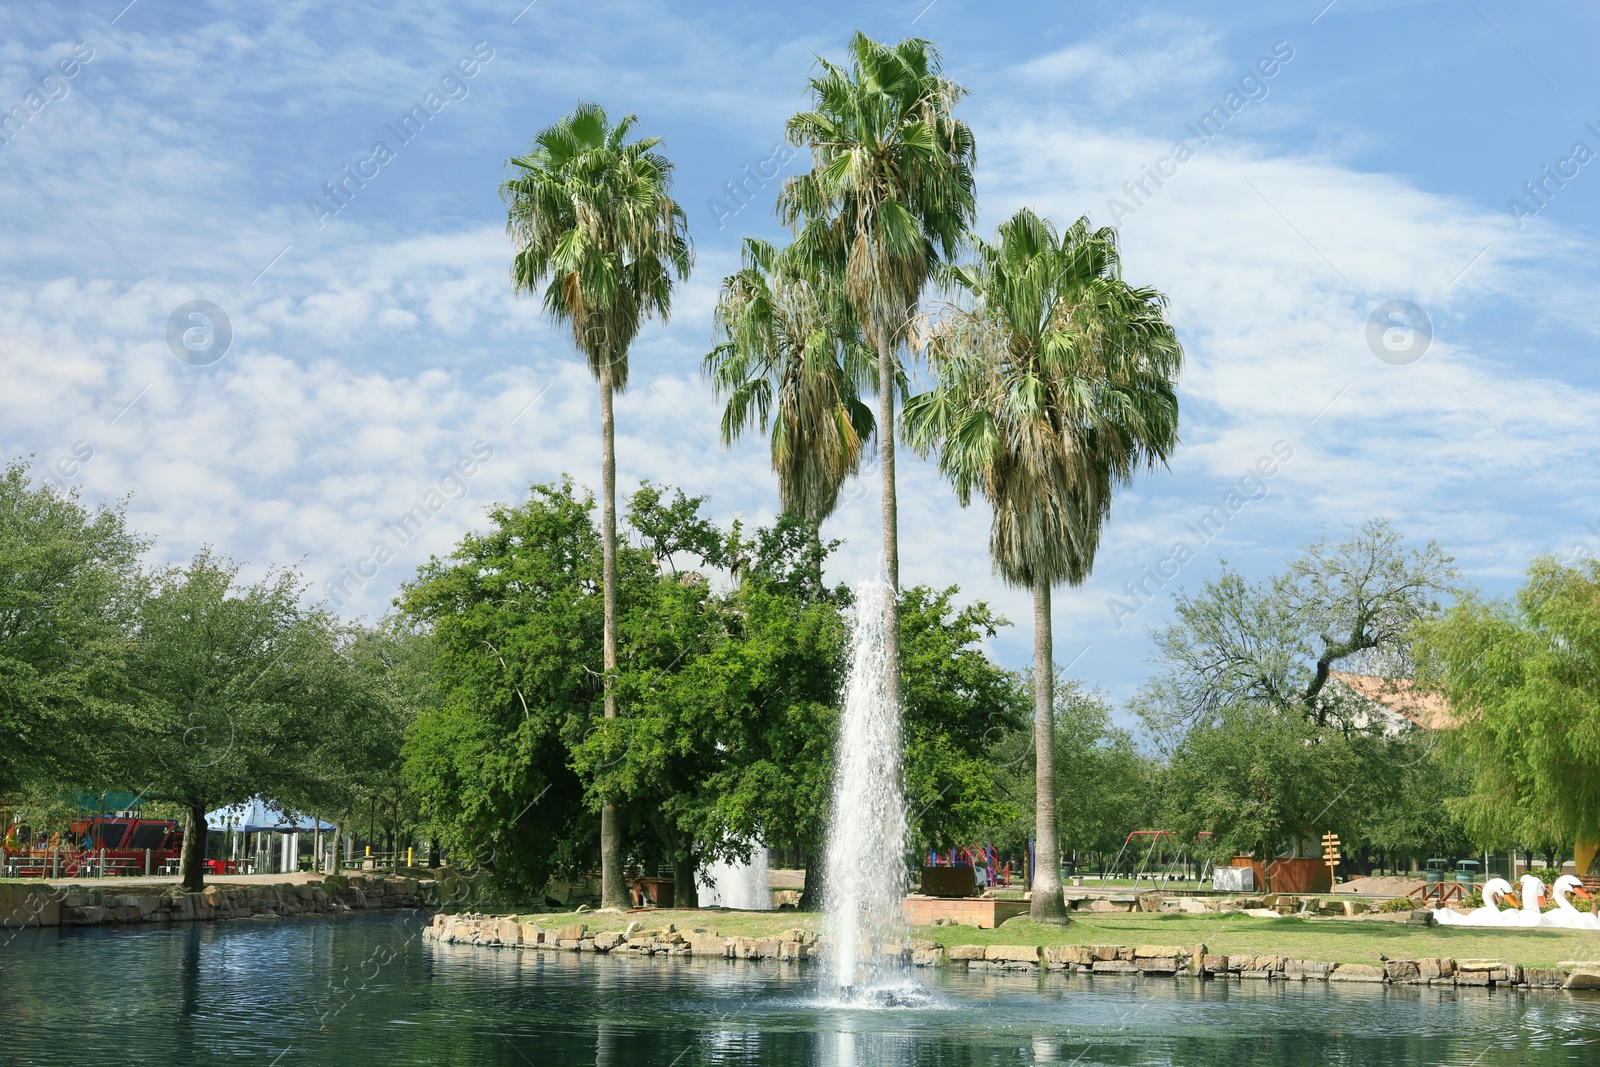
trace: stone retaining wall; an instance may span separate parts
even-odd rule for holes
[[[11,930],[32,926],[76,926],[117,923],[205,921],[267,915],[284,917],[349,912],[368,909],[420,907],[428,905],[433,883],[368,876],[330,876],[321,882],[265,884],[214,884],[195,894],[174,886],[57,885],[0,884],[0,928]]]
[[[1206,944],[1172,945],[945,946],[933,941],[916,941],[909,948],[910,962],[917,967],[945,966],[1006,971],[1064,971],[1089,975],[1253,981],[1317,981],[1351,983],[1536,988],[1600,989],[1600,969],[1574,962],[1547,969],[1525,967],[1503,960],[1432,958],[1388,961],[1380,966],[1293,959],[1279,955],[1222,955],[1209,952]],[[594,931],[587,923],[553,928],[496,916],[438,913],[422,936],[442,943],[555,951],[684,956],[755,960],[806,960],[818,954],[821,938],[798,928],[768,938],[728,937],[703,930],[647,929],[637,921],[620,930]]]

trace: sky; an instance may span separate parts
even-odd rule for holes
[[[319,597],[343,574],[364,573],[335,604],[346,617],[378,619],[417,566],[485,523],[485,508],[565,475],[599,488],[598,392],[566,334],[511,290],[500,181],[535,131],[587,99],[665,139],[697,256],[668,323],[649,323],[632,349],[630,387],[617,403],[618,478],[624,493],[645,478],[703,496],[717,520],[772,521],[777,488],[760,438],[719,447],[716,397],[701,376],[720,279],[737,267],[743,237],[785,238],[772,210],[781,180],[809,163],[782,140],[818,55],[841,60],[850,34],[931,39],[969,95],[958,110],[976,134],[981,234],[1026,205],[1058,222],[1118,226],[1125,278],[1162,289],[1184,350],[1180,446],[1167,469],[1141,477],[1117,498],[1091,578],[1055,595],[1056,662],[1120,703],[1152,674],[1150,629],[1170,620],[1173,593],[1196,590],[1226,563],[1255,578],[1278,570],[1305,545],[1382,516],[1416,545],[1436,539],[1481,590],[1508,595],[1535,553],[1600,553],[1595,437],[1600,418],[1594,237],[1600,218],[1600,75],[1589,55],[1600,11],[1580,3],[1400,2],[978,4],[961,0],[864,5],[772,5],[673,0],[393,5],[257,0],[228,4],[112,1],[0,7],[0,452],[93,502],[125,499],[132,526],[153,537],[152,564],[183,562],[207,544],[236,557],[250,578],[277,564],[299,566]],[[958,586],[1015,621],[990,647],[1009,668],[1031,660],[1031,602],[992,577],[983,504],[962,509],[932,465],[901,453],[899,476],[902,582]],[[871,575],[879,558],[877,465],[869,463],[823,532],[844,542],[829,568],[835,582]],[[428,521],[397,525],[419,503]]]

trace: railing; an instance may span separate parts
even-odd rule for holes
[[[166,873],[166,867],[176,863],[176,858],[158,854],[153,850],[111,850],[41,849],[37,850],[0,850],[0,877],[17,878],[38,878],[135,877]]]

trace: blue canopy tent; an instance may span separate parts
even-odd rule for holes
[[[247,801],[221,808],[206,815],[207,829],[218,831],[229,830],[240,832],[271,832],[288,833],[292,832],[331,831],[334,825],[311,817],[285,811],[275,803],[258,796]]]
[[[258,796],[211,812],[206,815],[207,830],[227,834],[224,859],[210,862],[226,871],[249,870],[254,873],[286,872],[298,869],[300,832],[316,833],[317,841],[312,854],[320,861],[321,833],[335,830],[334,825],[316,818],[285,810],[275,802]],[[259,837],[253,855],[248,846],[249,834],[275,833],[282,836],[276,848],[263,846]]]

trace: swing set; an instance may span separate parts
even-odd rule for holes
[[[1187,849],[1178,841],[1174,832],[1166,830],[1136,830],[1129,833],[1109,869],[1112,877],[1122,869],[1121,864],[1130,844],[1138,839],[1141,845],[1148,841],[1137,871],[1132,874],[1135,884],[1146,877],[1152,882],[1168,882],[1174,880],[1174,872],[1181,867],[1186,875],[1188,867]],[[1155,855],[1158,847],[1162,847],[1162,856],[1168,859],[1165,867],[1158,871],[1151,869],[1150,862]],[[1197,878],[1203,882],[1211,865],[1210,859],[1202,859]],[[1212,836],[1212,831],[1200,831],[1196,838],[1207,838]]]

